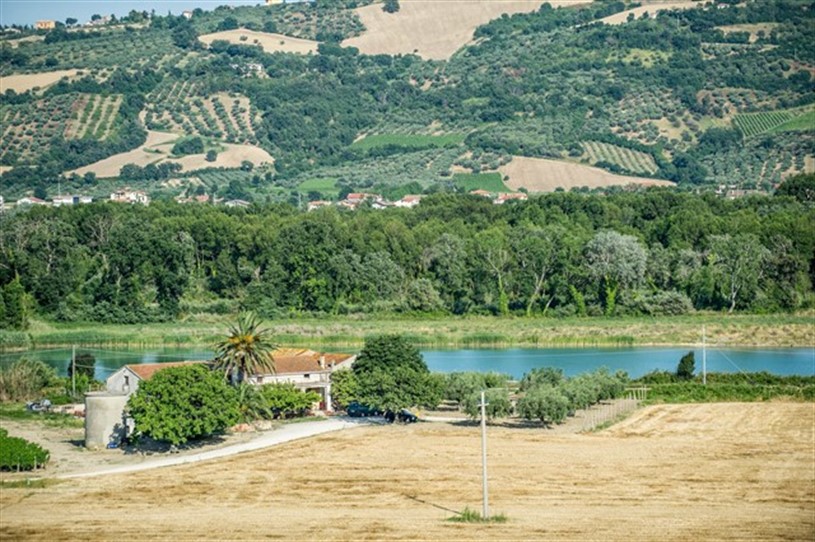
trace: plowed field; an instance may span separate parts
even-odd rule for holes
[[[506,514],[508,523],[487,525],[449,523],[446,519],[466,506],[480,511],[481,472],[479,427],[430,423],[353,429],[219,461],[118,476],[69,481],[43,489],[3,489],[0,493],[0,539],[111,540],[131,539],[194,540],[206,539],[363,540],[403,539],[422,540],[812,540],[815,536],[815,407],[812,403],[757,403],[650,406],[607,431],[584,435],[557,435],[539,428],[489,428],[489,446],[491,511]]]

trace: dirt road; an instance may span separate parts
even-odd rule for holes
[[[297,540],[723,540],[812,540],[815,536],[815,404],[778,402],[749,404],[714,404],[648,407],[612,429],[587,435],[558,435],[535,428],[489,428],[489,449],[491,510],[509,516],[506,524],[482,525],[449,523],[446,519],[466,506],[479,511],[481,479],[479,427],[443,424],[387,425],[341,431],[219,460],[137,473],[65,481],[45,489],[5,488],[0,493],[0,539],[105,540],[128,538],[173,540],[272,539]]]

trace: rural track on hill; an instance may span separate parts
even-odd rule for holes
[[[338,417],[323,421],[307,422],[288,425],[260,436],[249,441],[189,455],[171,456],[148,460],[137,464],[110,466],[86,472],[65,474],[54,477],[58,479],[69,479],[93,477],[116,474],[123,474],[173,466],[183,465],[231,456],[246,452],[254,451],[330,432],[357,427],[385,423],[379,419]]]

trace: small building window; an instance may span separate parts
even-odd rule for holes
[[[305,379],[310,379],[310,374],[305,374],[303,375]]]

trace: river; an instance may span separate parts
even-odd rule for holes
[[[605,367],[613,371],[624,370],[634,379],[654,370],[675,371],[680,358],[689,351],[695,351],[697,373],[702,370],[703,350],[678,347],[631,347],[633,348],[526,349],[429,350],[422,353],[431,371],[438,372],[471,371],[494,371],[508,374],[519,379],[532,368],[546,366],[562,368],[567,377]],[[716,348],[707,350],[707,372],[751,372],[766,371],[773,374],[815,376],[815,348],[763,349]],[[87,352],[95,357],[95,377],[102,381],[124,364],[152,363],[185,360],[203,360],[212,358],[213,351],[205,349],[163,349],[117,350],[89,348],[77,349],[78,353]],[[71,349],[56,349],[0,355],[0,365],[4,366],[23,356],[42,360],[55,368],[60,375],[66,375],[71,359]]]

